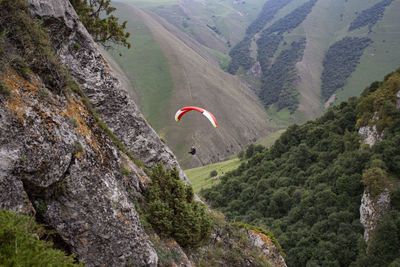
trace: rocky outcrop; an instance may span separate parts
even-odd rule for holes
[[[10,69],[7,73],[1,74],[6,86],[11,89],[11,97],[1,96],[0,112],[1,116],[0,124],[1,160],[0,179],[1,195],[0,208],[33,213],[44,223],[55,229],[66,245],[86,266],[121,266],[128,262],[138,266],[156,266],[158,257],[150,241],[141,224],[139,216],[135,209],[135,199],[140,196],[149,181],[143,171],[118,150],[107,134],[101,129],[81,101],[71,93],[55,94],[44,86],[39,77],[32,77],[29,82]],[[121,168],[129,168],[129,174],[122,175]]]
[[[379,220],[386,214],[390,207],[390,192],[387,187],[384,191],[375,198],[373,198],[368,191],[364,191],[361,202],[360,211],[360,221],[364,228],[365,229],[364,234],[364,239],[367,243],[372,233],[373,233],[377,225]]]
[[[10,89],[10,97],[0,93],[0,208],[31,214],[56,231],[63,246],[76,255],[86,266],[157,266],[158,256],[149,237],[144,230],[135,207],[136,199],[141,197],[151,181],[140,167],[121,151],[106,132],[99,125],[80,97],[67,90],[60,93],[49,88],[42,82],[43,78],[32,73],[30,78],[22,78],[11,68],[0,74],[6,87]],[[79,84],[103,121],[122,141],[131,153],[148,167],[161,162],[169,168],[175,167],[179,170],[182,180],[187,180],[175,157],[148,124],[101,54],[96,45],[79,20],[68,0],[29,0],[31,14],[42,19],[49,30],[57,55],[68,69],[73,79]]]
[[[262,233],[260,233],[254,230],[246,230],[246,232],[249,237],[251,241],[251,245],[256,248],[261,252],[261,256],[266,258],[269,263],[273,266],[287,267],[285,266],[287,266],[284,259],[278,249],[274,244],[269,237]]]
[[[369,145],[371,147],[378,141],[382,139],[382,134],[378,133],[378,132],[375,125],[369,126],[368,124],[367,126],[361,127],[360,128],[358,132],[359,132],[364,143]]]
[[[263,74],[262,71],[260,63],[258,62],[259,61],[255,62],[253,66],[248,70],[246,74],[249,75],[251,75],[258,78],[261,78]]]
[[[364,239],[367,243],[376,228],[380,219],[387,213],[390,208],[390,188],[386,188],[376,197],[374,199],[368,191],[364,191],[361,201],[360,212],[360,221],[364,228]],[[382,140],[383,133],[378,133],[375,125],[366,125],[368,126],[360,127],[359,132],[362,138],[363,142],[367,144],[371,147],[378,141]],[[399,110],[400,108],[400,91],[398,91],[396,95],[396,105]],[[376,121],[380,119],[378,117],[376,113],[373,119]]]
[[[105,60],[92,38],[78,18],[75,11],[67,0],[28,0],[32,13],[45,21],[45,25],[49,28],[53,44],[62,62],[68,67],[69,71],[74,79],[84,91],[106,124],[120,139],[131,153],[149,167],[161,162],[167,167],[171,168],[176,167],[179,171],[181,177],[187,184],[188,181],[171,150],[161,141],[159,137],[146,121],[136,105],[129,95]]]

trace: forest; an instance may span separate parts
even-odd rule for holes
[[[273,24],[262,32],[260,37],[257,41],[258,53],[257,59],[260,63],[263,73],[261,90],[259,94],[265,106],[269,106],[270,104],[277,103],[278,110],[287,107],[292,113],[296,110],[298,103],[298,93],[293,83],[296,77],[295,64],[302,58],[306,40],[304,39],[292,43],[289,49],[283,50],[276,59],[272,66],[270,62],[283,39],[283,34],[292,30],[299,26],[310,12],[317,0],[312,0],[307,2]]]
[[[356,37],[346,37],[332,45],[328,50],[323,61],[323,66],[324,68],[321,77],[322,83],[321,89],[323,101],[327,101],[331,95],[344,86],[347,79],[355,69],[365,49],[372,41],[366,37],[362,38]]]
[[[295,65],[302,57],[305,44],[305,40],[298,41],[291,44],[289,49],[283,50],[272,65],[272,59],[283,40],[283,34],[292,30],[300,25],[311,11],[317,0],[310,0],[296,9],[261,32],[260,36],[257,40],[257,60],[260,64],[263,73],[261,90],[259,94],[266,108],[271,104],[276,103],[279,110],[284,108],[288,108],[290,112],[294,112],[298,104],[298,93],[293,83],[296,77]],[[230,51],[231,61],[228,67],[228,72],[232,74],[236,73],[241,65],[244,69],[248,69],[254,64],[254,60],[250,55],[250,50],[251,40],[255,34],[263,29],[268,22],[272,20],[276,13],[290,2],[289,0],[283,1],[267,1],[258,17],[246,30],[246,37],[240,42]]]
[[[246,34],[250,36],[252,36],[263,29],[268,22],[271,21],[277,12],[291,2],[293,0],[269,0],[271,1],[266,1],[260,13],[256,19],[249,26],[246,30]]]
[[[284,17],[276,22],[266,29],[264,30],[265,34],[272,34],[270,33],[282,34],[286,32],[288,32],[300,25],[311,11],[317,0],[310,0],[301,6],[297,8],[289,14]]]
[[[251,38],[247,37],[245,37],[245,38],[232,48],[229,54],[231,57],[231,61],[228,67],[227,71],[232,74],[235,74],[238,70],[241,65],[244,69],[248,69],[254,64],[254,60],[250,55],[250,50]]]
[[[352,31],[356,29],[364,27],[368,25],[369,29],[370,32],[373,25],[374,26],[377,22],[379,20],[382,18],[386,7],[391,4],[393,0],[384,0],[367,9],[361,12],[354,20],[350,25],[349,27],[349,31]]]
[[[249,69],[255,61],[250,57],[250,46],[251,40],[256,33],[263,29],[266,24],[273,19],[273,18],[278,11],[293,0],[286,0],[282,1],[278,0],[270,0],[265,3],[261,11],[256,20],[252,22],[246,30],[246,35],[242,41],[241,41],[232,48],[229,54],[231,57],[231,61],[228,67],[228,72],[232,74],[236,74],[236,73],[241,65],[244,69]]]
[[[396,107],[396,94],[400,89],[400,68],[380,82],[375,82],[365,90],[360,98],[353,97],[336,106],[332,107],[319,118],[301,125],[291,125],[270,148],[252,145],[243,153],[244,159],[239,168],[222,176],[218,185],[199,192],[213,208],[222,211],[231,221],[240,221],[268,229],[277,239],[286,255],[285,259],[288,266],[396,266],[400,261],[400,145],[400,112]],[[363,237],[363,228],[361,224],[359,211],[362,194],[366,189],[375,199],[385,187],[391,189],[391,210],[380,222],[375,233],[371,238],[367,250]],[[359,126],[377,124],[382,120],[379,131],[384,133],[383,138],[371,147],[361,141],[358,132]]]
[[[287,106],[292,113],[296,110],[298,102],[297,91],[293,84],[296,78],[296,72],[295,65],[302,57],[306,41],[304,37],[300,41],[292,43],[289,49],[282,51],[272,66],[264,74],[262,81],[262,87],[260,92],[260,96],[265,106],[275,103],[277,103],[279,110]]]

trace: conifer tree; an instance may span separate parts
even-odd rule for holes
[[[89,33],[93,36],[94,40],[105,48],[108,49],[112,48],[112,43],[130,48],[131,44],[127,41],[131,33],[125,32],[127,20],[120,24],[118,22],[118,18],[111,14],[117,9],[110,5],[111,0],[69,0],[75,9],[80,19],[85,26]]]

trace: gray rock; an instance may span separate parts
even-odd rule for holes
[[[4,80],[12,90],[12,97],[8,99],[1,99],[0,145],[0,207],[13,210],[37,215],[46,224],[54,228],[72,251],[86,266],[120,266],[129,262],[135,266],[156,266],[158,258],[150,240],[143,228],[135,208],[135,198],[141,196],[142,189],[147,187],[148,178],[143,171],[118,150],[110,139],[98,125],[82,103],[71,95],[57,95],[50,92],[44,99],[39,92],[42,86],[37,78],[30,84],[14,73],[7,73]],[[130,175],[121,175],[122,166],[127,166],[130,170]]]
[[[371,235],[375,229],[377,225],[379,220],[386,214],[390,207],[390,192],[387,187],[377,198],[373,199],[367,191],[364,191],[363,196],[361,201],[360,212],[360,221],[364,228],[365,229],[364,234],[364,239],[367,243]]]
[[[32,12],[46,21],[50,28],[52,40],[62,61],[68,68],[74,79],[84,91],[100,115],[102,119],[108,126],[120,139],[131,153],[148,167],[152,167],[155,164],[162,163],[169,168],[176,167],[185,183],[189,183],[184,173],[172,152],[160,139],[156,133],[149,125],[128,93],[126,88],[124,88],[102,55],[96,44],[79,20],[74,10],[67,0],[29,0]],[[79,43],[79,49],[74,48],[75,43]]]

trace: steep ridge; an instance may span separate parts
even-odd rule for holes
[[[269,261],[285,266],[276,242],[261,230],[245,231],[243,227],[227,224],[223,217],[214,216],[214,238],[208,237],[200,253],[193,251],[189,258],[175,240],[165,237],[163,232],[158,236],[146,220],[146,200],[151,205],[152,186],[160,179],[170,179],[176,187],[162,189],[172,198],[168,199],[186,211],[190,201],[197,210],[185,216],[192,225],[198,225],[195,220],[209,220],[209,215],[201,214],[204,207],[193,199],[193,190],[178,179],[185,181],[185,176],[172,154],[146,122],[83,26],[68,0],[30,0],[28,6],[24,0],[0,1],[0,33],[7,29],[7,33],[0,36],[0,194],[1,224],[6,226],[1,232],[0,264],[8,265],[30,263],[47,265],[50,257],[43,248],[29,243],[29,248],[20,244],[41,238],[53,240],[57,249],[62,249],[68,254],[74,253],[79,261],[87,266],[194,266],[193,262],[208,265],[214,260],[221,261],[221,252],[225,253],[224,263],[243,266],[265,266]],[[25,233],[16,235],[17,228],[10,225],[9,214],[20,223],[35,220],[44,224],[50,231],[32,229],[25,224]],[[164,174],[157,177],[148,168],[161,162],[171,170],[175,177]],[[212,228],[194,230],[200,235],[209,235]],[[174,198],[178,194],[174,190],[185,194],[185,200]],[[33,217],[18,220],[24,216],[12,212],[28,214]],[[183,231],[187,225],[182,222],[179,229]],[[191,232],[186,231],[182,236],[190,236]],[[159,205],[154,205],[156,213]]]
[[[161,109],[162,114],[166,119],[157,131],[166,137],[168,144],[173,150],[184,167],[192,167],[218,161],[225,158],[229,155],[238,151],[257,138],[268,134],[274,125],[268,124],[268,117],[251,89],[238,78],[224,72],[201,56],[170,32],[174,26],[164,20],[163,25],[168,25],[168,30],[155,19],[156,14],[152,14],[134,7],[131,5],[121,4],[117,7],[130,11],[135,18],[140,18],[151,32],[153,37],[160,46],[163,54],[168,60],[169,70],[174,82],[174,87],[170,97]],[[218,129],[212,129],[207,120],[196,114],[188,114],[178,125],[174,120],[174,114],[180,107],[189,105],[200,106],[212,112],[219,122]],[[188,149],[192,144],[198,147],[198,156],[190,157],[187,153]],[[124,58],[115,57],[116,61],[120,63]],[[144,88],[140,88],[141,92],[145,94]],[[124,69],[127,74],[131,70]],[[120,64],[123,68],[124,64]]]
[[[364,90],[360,98],[352,97],[338,105],[332,107],[320,117],[304,124],[290,126],[270,148],[259,148],[246,151],[247,160],[242,162],[239,168],[219,177],[219,183],[200,192],[212,207],[221,211],[233,221],[241,221],[263,227],[271,231],[279,242],[287,256],[285,260],[289,266],[304,266],[313,264],[323,266],[333,265],[350,266],[385,266],[396,265],[400,257],[398,238],[400,231],[398,227],[400,220],[400,182],[399,169],[400,111],[399,107],[400,85],[400,69],[385,77],[381,82],[376,81]]]
[[[294,9],[301,6],[305,1],[292,2],[278,11],[273,20],[269,23],[254,36],[258,47],[252,46],[258,53],[257,59],[254,51],[241,50],[250,55],[239,55],[236,59],[234,54],[231,62],[239,62],[245,70],[238,70],[241,76],[249,69],[248,58],[252,54],[253,60],[259,60],[265,75],[266,64],[272,64],[276,59],[293,41],[297,41],[303,37],[307,39],[302,59],[296,65],[290,64],[289,68],[295,68],[294,72],[297,77],[291,84],[295,89],[291,94],[284,93],[282,97],[293,100],[284,103],[292,113],[292,118],[299,122],[314,118],[335,101],[341,101],[350,96],[357,96],[361,91],[359,90],[375,80],[382,79],[385,74],[398,66],[400,62],[398,50],[392,48],[398,46],[399,34],[396,19],[394,15],[398,10],[400,2],[398,0],[390,1],[385,0],[347,1],[317,1],[311,11],[299,26],[292,30],[290,23],[281,26],[289,30],[282,35],[283,39],[279,41],[277,36],[266,40],[264,44],[262,32],[275,25],[284,16],[291,15],[294,20],[296,15],[291,13]],[[277,96],[276,88],[266,83],[260,91],[267,91],[267,96],[263,96],[268,109],[275,113],[277,104],[281,114],[286,114],[285,108],[282,111],[282,103]],[[336,58],[345,57],[340,62],[334,63],[326,59],[327,51],[341,41],[346,44],[351,55],[347,55],[342,51],[333,49]],[[263,51],[263,45],[275,49],[267,62],[259,56]],[[331,73],[339,73],[337,79],[326,79],[321,83],[322,72],[333,65],[328,76],[332,77]],[[336,89],[321,94],[321,87],[327,88],[332,86],[333,80],[340,83]],[[352,23],[360,26],[349,28]],[[274,4],[273,0],[264,3]],[[343,66],[353,66],[350,68],[343,68]],[[277,80],[282,79],[273,75]],[[287,85],[280,86],[285,89]],[[270,106],[272,100],[275,104]],[[297,107],[296,98],[299,102]],[[344,39],[346,37],[354,39]],[[367,78],[364,73],[368,73]],[[245,45],[249,46],[250,42]]]

